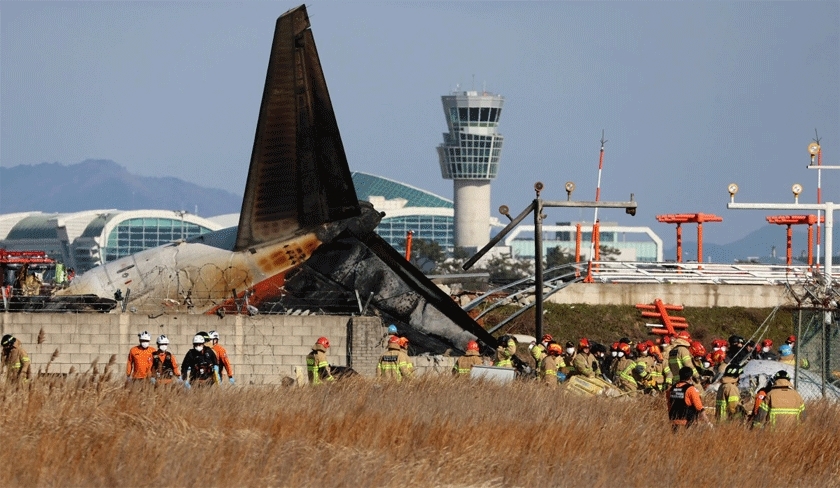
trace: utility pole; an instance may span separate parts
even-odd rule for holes
[[[536,195],[535,199],[515,218],[511,218],[508,207],[504,204],[499,208],[499,212],[510,220],[510,223],[495,236],[462,266],[463,270],[468,270],[483,256],[526,218],[530,213],[534,211],[535,273],[535,336],[538,341],[543,335],[543,278],[542,247],[542,220],[547,217],[542,214],[542,209],[546,207],[606,208],[624,208],[626,213],[632,216],[636,215],[637,205],[631,192],[629,201],[621,202],[593,201],[572,201],[571,197],[576,185],[570,181],[565,184],[567,195],[567,201],[547,201],[541,199],[541,191],[545,188],[542,182],[535,183],[534,188]]]

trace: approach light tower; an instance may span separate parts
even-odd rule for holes
[[[475,250],[485,245],[489,239],[490,223],[490,198],[491,180],[497,176],[503,138],[497,131],[503,100],[501,95],[475,91],[457,91],[441,97],[449,131],[443,134],[444,141],[438,148],[441,171],[443,179],[452,179],[454,183],[454,212],[455,246]]]

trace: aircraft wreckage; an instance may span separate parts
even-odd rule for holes
[[[238,226],[136,253],[87,271],[54,296],[43,308],[66,311],[71,297],[94,295],[138,313],[186,312],[201,313],[241,313],[246,306],[262,311],[302,307],[325,309],[360,298],[388,319],[405,324],[401,330],[419,350],[439,354],[448,349],[464,350],[469,340],[476,339],[486,347],[495,347],[496,340],[473,320],[459,306],[373,231],[383,216],[368,203],[358,201],[305,7],[301,6],[284,13],[277,20],[241,213]]]

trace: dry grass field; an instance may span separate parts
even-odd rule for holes
[[[698,487],[713,486],[737,487],[840,486],[840,407],[821,403],[808,404],[808,422],[794,432],[749,431],[735,424],[671,434],[662,398],[582,398],[527,381],[506,385],[428,376],[398,386],[353,378],[318,388],[227,387],[210,391],[155,388],[129,389],[112,382],[93,381],[83,376],[64,382],[35,381],[23,389],[0,385],[2,444],[0,485],[7,486],[476,486]]]

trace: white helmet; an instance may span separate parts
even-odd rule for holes
[[[140,342],[144,342],[152,340],[151,339],[151,337],[148,331],[144,331],[138,334],[138,335]]]
[[[210,338],[213,339],[218,340],[220,337],[219,333],[217,331],[213,330],[212,330],[210,331],[209,332]]]
[[[204,344],[205,342],[205,338],[201,335],[195,335],[193,339],[193,344]]]
[[[157,338],[157,343],[158,345],[165,344],[169,344],[170,342],[166,335],[162,335]]]

